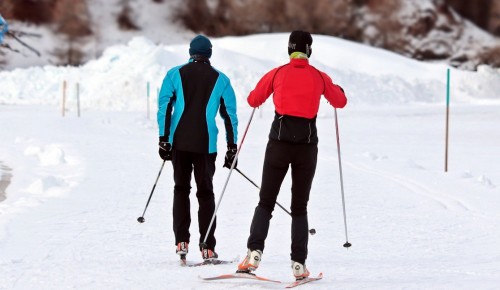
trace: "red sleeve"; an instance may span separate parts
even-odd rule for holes
[[[273,93],[273,82],[276,71],[280,68],[275,68],[269,72],[264,75],[259,81],[253,91],[251,91],[247,99],[248,104],[252,107],[257,107],[264,103],[269,96]]]
[[[333,107],[338,108],[343,108],[347,103],[347,99],[341,87],[333,83],[331,78],[326,74],[322,72],[320,73],[322,74],[325,84],[325,88],[324,95],[325,97]]]

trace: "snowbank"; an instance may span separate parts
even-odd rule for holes
[[[76,98],[75,86],[77,82],[81,85],[80,97],[83,109],[123,110],[132,111],[146,109],[147,83],[150,82],[150,96],[154,97],[161,84],[163,76],[170,67],[184,63],[188,60],[188,44],[161,46],[143,37],[136,37],[126,45],[118,45],[106,49],[101,58],[89,62],[81,67],[62,67],[48,66],[14,70],[0,73],[0,104],[42,104],[59,105],[62,98],[62,84],[65,79],[68,83],[68,107],[74,111]],[[333,76],[334,81],[343,86],[350,98],[351,103],[357,105],[380,105],[413,103],[444,102],[446,86],[446,66],[442,64],[432,64],[420,62],[386,51],[327,36],[315,36],[311,63]],[[214,49],[212,64],[217,68],[225,72],[233,81],[237,96],[243,100],[259,79],[266,71],[279,64],[287,62],[286,46],[288,34],[269,34],[241,37],[227,37],[213,40]],[[452,101],[467,103],[500,103],[500,97],[497,93],[500,89],[500,72],[483,66],[476,72],[469,72],[452,69]],[[252,43],[252,50],[248,49],[248,43]]]

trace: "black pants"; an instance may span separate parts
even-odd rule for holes
[[[292,216],[291,237],[292,242],[291,247],[291,260],[304,264],[307,257],[308,233],[307,207],[311,186],[315,173],[317,162],[317,144],[296,144],[270,140],[267,145],[263,169],[262,182],[259,203],[255,210],[250,230],[250,235],[247,243],[247,247],[252,250],[264,250],[265,240],[267,236],[270,222],[280,188],[283,180],[290,166],[291,166],[292,185],[291,212]]]
[[[215,167],[216,153],[208,154],[204,154],[173,150],[173,155],[172,162],[173,166],[175,187],[174,188],[173,213],[173,228],[175,236],[175,243],[190,241],[190,234],[189,229],[191,221],[190,208],[190,204],[191,176],[194,168],[194,175],[197,187],[196,195],[199,203],[198,220],[200,236],[200,243],[203,242],[215,209],[215,205],[213,187],[213,178],[215,171]],[[214,250],[216,244],[216,240],[214,236],[216,225],[215,219],[206,241],[208,249]]]

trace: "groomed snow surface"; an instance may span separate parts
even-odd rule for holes
[[[323,280],[300,287],[305,289],[497,289],[500,284],[500,99],[500,77],[497,71],[482,66],[478,72],[451,71],[451,98],[448,172],[444,173],[445,151],[446,67],[441,64],[422,63],[390,53],[330,37],[315,36],[311,63],[326,72],[345,89],[350,103],[338,112],[350,250],[343,248],[345,238],[333,109],[323,101],[317,121],[320,141],[318,165],[309,203],[309,223],[318,233],[309,239],[308,267],[313,274],[324,272]],[[175,251],[171,212],[173,186],[171,165],[166,163],[142,225],[136,221],[143,211],[162,162],[157,154],[156,93],[168,68],[187,62],[189,45],[158,46],[145,38],[134,38],[128,44],[109,48],[101,58],[78,68],[46,66],[0,73],[0,176],[4,186],[0,188],[0,289],[282,289],[284,285],[248,280],[204,282],[197,277],[234,272],[236,264],[190,268],[180,267]],[[214,39],[213,65],[230,77],[238,98],[240,141],[252,111],[244,100],[260,77],[271,68],[286,62],[287,34],[266,34]],[[240,260],[246,252],[246,241],[253,212],[258,200],[258,190],[238,173],[233,171],[218,212],[216,251],[223,260]],[[290,266],[290,217],[276,206],[262,262],[256,274],[287,282],[293,281]],[[272,101],[268,100],[255,114],[240,154],[238,169],[260,185],[264,152],[273,112]],[[229,171],[222,167],[225,144],[223,127],[219,119],[219,154],[214,182],[216,201],[220,198]],[[193,182],[190,262],[202,261],[198,250],[197,203]],[[290,179],[287,175],[277,202],[287,208],[290,204]],[[65,79],[68,85],[65,117],[61,116],[62,83]],[[76,82],[80,86],[81,117],[77,117]],[[150,82],[149,119],[147,112],[147,82]]]

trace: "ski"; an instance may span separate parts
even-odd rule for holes
[[[201,279],[207,281],[219,280],[228,279],[250,279],[268,282],[279,283],[282,281],[274,280],[251,273],[239,272],[235,272],[237,273],[225,274],[221,275],[212,277],[198,277]]]
[[[287,285],[285,288],[293,288],[307,283],[319,280],[323,278],[323,273],[321,273],[316,277],[309,277],[299,280],[296,281]]]
[[[216,259],[218,260],[210,260],[197,263],[191,263],[185,262],[187,263],[183,266],[190,267],[195,267],[209,265],[213,265],[230,264],[235,262],[233,261],[224,260],[220,260]]]
[[[234,263],[236,261],[221,260],[217,259],[211,260],[207,260],[202,262],[196,263],[189,263],[186,258],[186,255],[181,255],[180,260],[180,265],[184,267],[195,267],[209,265],[217,265]]]

